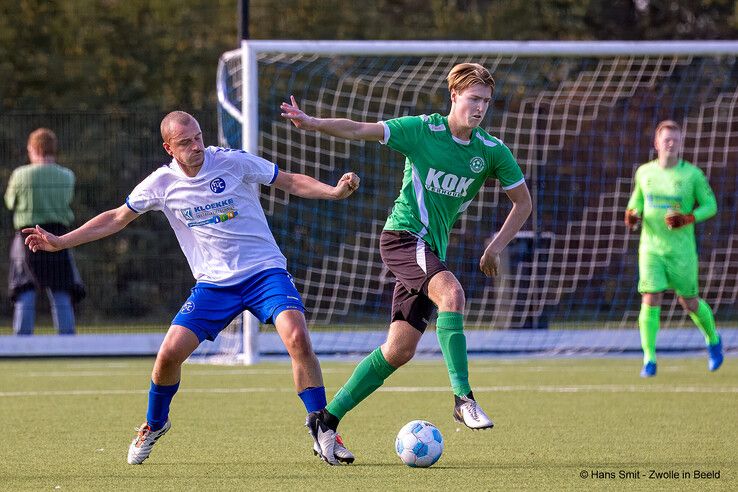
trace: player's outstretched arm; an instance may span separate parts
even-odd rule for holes
[[[305,198],[314,199],[329,199],[336,200],[343,199],[351,195],[359,186],[360,180],[358,176],[352,172],[347,173],[343,175],[335,186],[331,186],[321,182],[309,176],[301,174],[295,174],[282,171],[278,175],[275,181],[274,185],[278,188],[288,193]]]
[[[21,233],[28,234],[24,242],[33,252],[42,251],[53,252],[73,247],[111,235],[123,229],[139,215],[123,204],[121,207],[101,213],[78,228],[62,236],[57,236],[46,231],[39,226],[23,229]]]
[[[297,127],[306,130],[312,130],[322,132],[337,137],[354,140],[365,140],[380,141],[384,139],[384,126],[380,123],[364,123],[342,118],[335,119],[329,118],[319,118],[307,115],[298,106],[295,97],[290,95],[290,103],[283,102],[280,107],[282,111],[281,116],[291,121]]]
[[[512,201],[513,205],[503,225],[485,250],[480,260],[480,269],[488,277],[496,276],[499,272],[500,254],[521,228],[529,216],[532,210],[532,202],[528,188],[526,184],[522,184],[506,191],[507,196]]]

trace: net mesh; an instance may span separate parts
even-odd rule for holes
[[[641,299],[637,291],[637,235],[628,233],[621,222],[637,165],[654,158],[653,129],[661,119],[674,119],[684,127],[684,157],[704,170],[718,198],[718,216],[696,227],[700,257],[700,292],[723,324],[735,321],[738,268],[736,209],[738,140],[736,107],[738,72],[735,56],[649,55],[609,56],[364,56],[269,53],[258,54],[259,153],[285,170],[307,174],[332,184],[346,171],[354,170],[362,177],[362,189],[346,201],[334,202],[303,200],[263,186],[262,201],[276,239],[286,257],[308,309],[307,317],[315,334],[324,330],[359,339],[387,326],[394,280],[379,257],[379,234],[401,186],[404,157],[376,142],[354,142],[298,129],[280,117],[279,104],[293,94],[307,114],[372,122],[401,116],[449,112],[449,96],[444,77],[455,64],[470,61],[481,63],[491,71],[497,82],[495,97],[482,127],[508,144],[523,170],[535,205],[532,217],[504,254],[501,276],[487,280],[477,266],[485,244],[501,226],[511,206],[503,190],[493,182],[484,187],[451,232],[447,265],[464,286],[467,302],[464,322],[481,337],[512,337],[519,348],[540,342],[543,348],[560,334],[523,336],[520,328],[609,331],[609,342],[600,344],[573,331],[565,336],[579,338],[582,351],[602,344],[609,350],[628,350],[624,337],[636,335],[630,346],[638,351],[637,322]],[[221,61],[220,89],[229,103],[240,109],[243,84],[239,50],[225,55]],[[694,328],[674,297],[667,294],[662,315],[662,328]],[[240,121],[220,105],[222,145],[241,147]],[[666,337],[675,337],[674,347],[686,347],[702,338],[696,330],[674,330]]]

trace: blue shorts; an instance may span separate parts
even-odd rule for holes
[[[263,323],[272,323],[281,312],[287,310],[297,310],[304,313],[305,308],[291,276],[285,269],[273,268],[261,272],[237,284],[230,286],[219,286],[207,283],[199,282],[192,288],[190,296],[172,321],[172,325],[181,325],[193,331],[201,342],[206,339],[212,341],[241,311],[248,310]]]

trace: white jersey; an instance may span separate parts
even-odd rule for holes
[[[278,165],[244,151],[210,146],[205,149],[203,166],[195,177],[187,177],[175,160],[159,168],[137,185],[125,202],[136,214],[158,209],[164,213],[174,231],[196,281],[224,286],[236,284],[268,268],[286,268],[286,259],[280,251],[270,230],[259,200],[256,183],[268,185],[273,183],[278,173]]]

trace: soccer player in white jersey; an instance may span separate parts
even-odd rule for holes
[[[498,139],[479,128],[491,101],[495,83],[489,72],[480,64],[464,63],[454,66],[447,78],[452,107],[447,117],[438,114],[402,117],[375,123],[365,123],[344,119],[313,118],[300,110],[294,98],[281,105],[282,115],[301,129],[320,131],[341,138],[378,141],[406,156],[402,188],[380,237],[380,251],[383,261],[396,278],[390,327],[386,342],[358,364],[352,375],[325,409],[308,415],[308,427],[324,458],[333,455],[337,425],[344,415],[382,385],[395,370],[410,360],[434,310],[438,306],[436,333],[449,374],[455,400],[453,418],[473,429],[491,428],[494,424],[476,402],[469,383],[466,339],[463,332],[464,292],[459,282],[444,264],[450,229],[488,179],[497,179],[513,205],[503,225],[481,255],[480,268],[489,277],[497,274],[500,254],[522,226],[532,210],[530,195],[520,168],[509,149]]]
[[[277,245],[269,228],[254,184],[271,185],[297,196],[314,199],[344,199],[359,187],[359,177],[352,173],[345,173],[334,187],[304,175],[280,171],[274,163],[240,150],[204,146],[200,126],[193,116],[181,111],[173,111],[161,121],[161,131],[164,149],[173,158],[171,162],[157,169],[134,188],[122,206],[100,214],[73,231],[58,237],[39,227],[23,229],[29,235],[24,242],[33,251],[57,251],[97,240],[120,231],[141,214],[151,210],[162,210],[173,229],[196,280],[191,294],[175,317],[158,352],[152,372],[147,417],[129,448],[128,464],[140,464],[148,457],[154,444],[172,426],[168,417],[171,401],[179,386],[182,364],[204,339],[213,340],[238,314],[247,309],[264,323],[273,323],[291,358],[295,388],[309,413],[325,408],[326,400],[320,365],[311,345],[301,299],[286,268],[286,260]],[[342,445],[329,457],[333,464],[353,461],[353,456]]]

